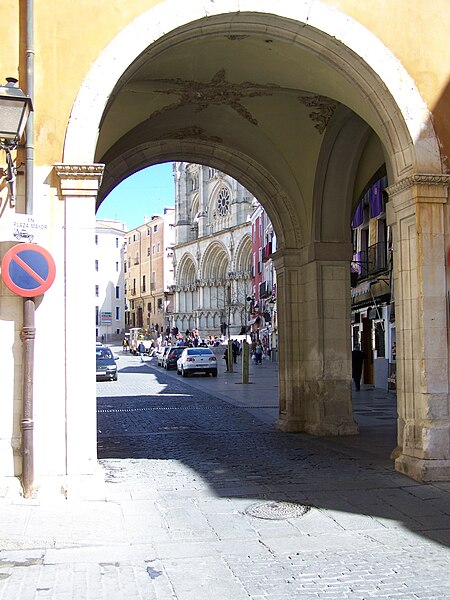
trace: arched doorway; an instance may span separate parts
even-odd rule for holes
[[[281,318],[279,323],[280,403],[279,428],[288,431],[305,431],[319,435],[356,433],[350,398],[349,277],[351,212],[365,177],[384,164],[391,184],[390,218],[398,244],[395,261],[400,329],[404,335],[397,349],[399,364],[399,443],[397,469],[419,479],[448,477],[450,468],[448,445],[449,425],[443,408],[433,413],[446,384],[436,377],[432,386],[420,379],[420,368],[411,348],[416,335],[420,337],[420,355],[432,373],[433,352],[425,343],[423,333],[427,320],[426,295],[435,296],[435,290],[425,290],[424,281],[411,280],[411,253],[425,265],[433,264],[433,277],[444,274],[433,260],[443,254],[443,234],[438,246],[429,247],[416,240],[417,221],[425,223],[430,204],[436,205],[433,226],[443,233],[443,205],[448,178],[442,177],[438,145],[423,103],[398,63],[370,33],[327,6],[303,15],[303,9],[280,4],[278,17],[255,1],[254,11],[236,13],[233,1],[227,13],[206,15],[196,3],[187,20],[175,9],[172,30],[162,35],[151,10],[114,40],[89,74],[73,112],[68,130],[64,156],[65,164],[90,163],[106,165],[98,202],[123,178],[145,166],[168,160],[196,162],[228,172],[254,194],[266,209],[276,231],[279,249],[275,257]],[[117,57],[114,80],[93,81],[93,77]],[[125,43],[134,39],[139,26],[146,30],[145,46]],[[435,310],[445,315],[445,293],[440,293]],[[446,360],[448,344],[440,337],[438,353]],[[169,11],[173,3],[167,2],[160,10]],[[429,223],[421,233],[429,235]],[[72,251],[68,248],[68,271]],[[433,417],[422,420],[424,412]]]

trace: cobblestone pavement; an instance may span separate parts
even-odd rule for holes
[[[98,383],[98,452],[106,483],[105,501],[40,503],[0,501],[0,599],[70,598],[85,599],[224,600],[358,599],[450,599],[450,484],[420,484],[394,472],[388,456],[395,443],[395,397],[370,387],[355,396],[355,413],[362,432],[360,436],[320,439],[300,434],[279,433],[273,426],[277,413],[276,365],[251,366],[251,384],[241,385],[238,364],[233,375],[220,371],[217,378],[202,377],[182,378],[121,352],[119,382]]]

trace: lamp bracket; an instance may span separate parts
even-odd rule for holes
[[[0,148],[5,151],[7,164],[6,177],[9,188],[10,194],[10,207],[14,208],[16,204],[16,175],[17,171],[14,165],[13,159],[11,155],[11,151],[17,148],[18,144],[18,140],[12,140],[0,139]]]

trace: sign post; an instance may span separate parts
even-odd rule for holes
[[[23,344],[23,406],[21,426],[22,430],[22,484],[25,499],[31,497],[33,491],[34,477],[34,463],[33,432],[34,428],[33,411],[34,357],[35,321],[35,297],[43,294],[53,283],[55,276],[55,263],[48,251],[36,244],[22,243],[14,246],[7,251],[2,261],[1,272],[4,283],[14,293],[23,297],[23,326],[21,336]]]

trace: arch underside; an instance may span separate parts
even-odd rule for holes
[[[226,282],[230,266],[228,252],[222,243],[212,242],[203,254],[200,268],[202,280],[220,283],[223,285]]]
[[[352,178],[357,180],[359,164],[364,156],[364,171],[374,173],[384,162],[392,180],[413,172],[418,160],[411,134],[398,106],[378,76],[363,59],[336,39],[319,30],[288,19],[254,12],[211,16],[207,19],[184,24],[156,40],[128,65],[110,93],[102,116],[94,160],[105,164],[105,172],[98,199],[99,204],[117,184],[132,173],[150,165],[173,160],[202,163],[232,175],[264,205],[274,226],[280,248],[298,248],[314,241],[341,239],[355,202],[355,192],[350,181],[345,182],[345,192],[340,188],[340,205],[333,204],[339,215],[333,232],[317,223],[325,212],[317,191],[322,188],[327,197],[326,184],[319,179],[326,176],[332,148],[324,160],[324,141],[332,135],[339,145],[339,126],[348,128],[344,136],[349,140],[349,114],[358,132],[357,148],[350,148],[350,142],[340,142],[339,157],[343,148],[351,155]],[[365,142],[374,138],[378,141],[379,151],[371,154],[365,151]],[[347,113],[347,124],[338,116]]]
[[[196,269],[194,260],[192,256],[185,255],[180,263],[177,268],[177,277],[179,284],[185,286],[189,286],[193,285],[196,279]]]
[[[106,166],[97,204],[123,179],[141,169],[167,160],[200,163],[230,174],[255,196],[266,210],[275,230],[278,251],[274,257],[277,273],[280,429],[326,435],[357,434],[351,399],[350,302],[351,214],[366,183],[383,168],[390,186],[415,174],[442,174],[441,156],[429,113],[412,80],[392,53],[369,32],[344,14],[320,2],[298,3],[282,0],[275,6],[264,0],[246,0],[247,12],[240,12],[237,0],[212,3],[194,2],[184,11],[179,0],[168,0],[127,26],[102,54],[87,77],[71,114],[63,159],[67,164],[102,163]],[[227,249],[212,245],[208,252],[208,269],[194,259],[178,265],[183,281],[181,319],[191,328],[204,294],[215,294],[216,320],[225,304],[225,288],[221,282],[232,268]],[[424,390],[410,394],[399,388],[399,408],[405,412],[405,456],[415,445],[423,430],[422,440],[430,440],[428,426],[417,430],[419,415],[428,414],[430,391],[420,368],[416,380]],[[412,306],[405,273],[397,288],[399,336],[416,342],[423,323],[421,297]],[[413,214],[406,224],[411,249],[417,244]],[[408,246],[402,237],[394,252],[409,261]],[[409,368],[413,344],[405,347],[403,364]],[[447,438],[443,471],[450,473]],[[447,340],[441,342],[443,364],[447,364]],[[429,349],[417,348],[417,364]],[[416,320],[410,325],[406,317],[414,313]],[[166,28],[153,15],[163,15]],[[427,268],[438,261],[422,260]],[[398,300],[406,290],[404,306]],[[411,193],[404,203],[413,205]],[[436,280],[444,279],[436,268]]]

